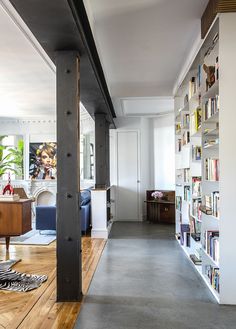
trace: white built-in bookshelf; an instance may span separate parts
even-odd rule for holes
[[[217,16],[202,44],[196,57],[193,61],[190,69],[175,95],[176,164],[176,236],[179,243],[195,268],[219,303],[224,304],[236,304],[236,286],[235,282],[236,268],[236,150],[235,142],[236,138],[236,45],[235,41],[236,31],[236,13],[224,13]],[[212,73],[207,76],[209,69]]]

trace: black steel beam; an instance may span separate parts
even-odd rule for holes
[[[86,109],[92,116],[96,113],[104,113],[108,122],[111,124],[111,128],[115,128],[114,120],[115,113],[103,72],[102,66],[97,51],[86,13],[82,0],[15,0],[10,1],[36,38],[50,58],[55,64],[55,52],[62,50],[75,50],[79,52],[80,56],[81,95],[80,99]]]
[[[95,176],[96,182],[95,186],[97,187],[95,188],[105,188],[109,186],[110,185],[109,154],[109,124],[106,120],[106,116],[104,114],[100,114],[96,113],[95,116],[95,161],[96,174]]]
[[[80,122],[79,99],[80,94],[79,89],[80,80],[79,73],[79,61],[77,52],[65,51],[61,51],[56,53],[57,77],[57,141],[58,145],[57,164],[57,168],[58,172],[57,177],[57,301],[80,301],[82,297],[81,262],[81,234],[79,198],[80,184],[80,154],[79,149],[80,141],[79,120]]]

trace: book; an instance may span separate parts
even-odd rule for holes
[[[192,232],[191,237],[197,242],[201,240],[201,234],[199,233],[193,233]]]
[[[9,202],[15,201],[19,201],[20,199],[20,198],[18,194],[11,195],[7,194],[9,195],[3,194],[5,195],[0,195],[0,201]]]
[[[195,197],[201,197],[201,189],[202,191],[201,182],[201,178],[200,176],[198,177],[192,177],[192,196]]]
[[[219,181],[219,159],[218,159],[209,158],[205,159],[205,179],[211,181]]]
[[[195,265],[201,265],[202,263],[203,262],[199,259],[197,257],[195,254],[190,254],[190,258]]]
[[[201,205],[200,206],[201,213],[202,211],[203,213],[208,215],[212,215],[212,209],[210,208],[205,207],[207,206]]]
[[[201,146],[192,146],[192,160],[194,161],[201,160],[202,149]]]
[[[205,267],[205,274],[208,278],[211,285],[219,294],[220,291],[220,272],[219,267],[215,266],[207,265]]]
[[[219,218],[220,212],[220,210],[219,191],[214,191],[210,194],[212,195],[206,195],[203,197],[203,201],[204,205],[202,211],[207,214],[210,215],[212,215],[218,218]]]

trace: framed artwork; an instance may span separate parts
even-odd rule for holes
[[[57,144],[53,142],[48,142],[46,143],[30,143],[29,148],[29,175],[31,179],[56,179],[57,169]]]

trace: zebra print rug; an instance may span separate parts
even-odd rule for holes
[[[7,270],[11,268],[12,266],[21,261],[21,259],[9,259],[5,261],[0,261],[0,270]]]
[[[0,269],[0,289],[5,290],[24,292],[26,292],[37,288],[41,286],[41,284],[47,280],[47,276],[45,275],[39,275],[29,274],[17,272],[11,269],[3,270]]]

